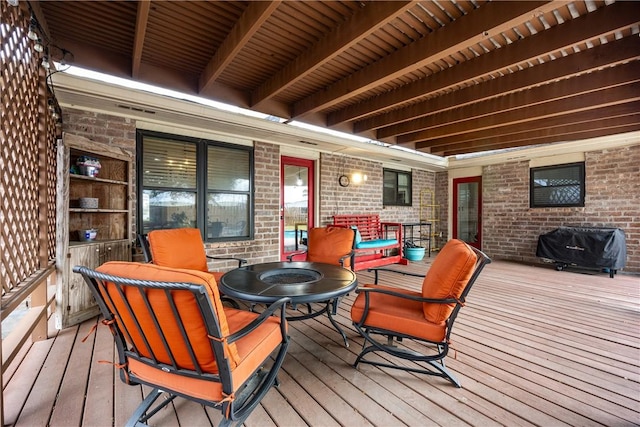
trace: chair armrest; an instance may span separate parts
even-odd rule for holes
[[[206,255],[207,259],[220,260],[234,260],[238,261],[238,267],[242,267],[242,265],[247,263],[247,260],[245,259],[235,257],[215,256]]]
[[[292,262],[294,257],[306,254],[307,252],[308,251],[303,251],[301,252],[292,253],[288,255],[287,256],[287,260],[290,262]]]
[[[254,330],[268,318],[272,316],[278,309],[280,310],[281,330],[283,337],[286,336],[286,305],[292,300],[288,297],[283,297],[270,305],[255,319],[241,329],[232,334],[227,337],[227,341],[230,343],[234,342],[250,333]]]
[[[344,267],[344,262],[347,258],[351,259],[351,269],[353,269],[355,251],[353,250],[348,253],[342,256],[339,260],[340,266]]]
[[[427,303],[432,303],[445,304],[461,302],[454,298],[440,299],[427,298],[409,295],[404,293],[396,292],[386,289],[373,288],[367,287],[359,287],[354,291],[357,293],[365,293],[365,298],[369,299],[368,298],[368,293],[378,293],[385,294],[396,297],[420,302]]]
[[[379,275],[378,271],[383,271],[395,273],[414,277],[419,277],[424,278],[425,274],[407,272],[399,271],[394,269],[386,268],[371,268],[366,271],[370,272],[374,271],[374,283],[378,285]]]
[[[424,303],[435,303],[440,304],[457,303],[461,303],[463,302],[452,298],[444,299],[437,299],[425,298],[392,291],[388,289],[383,289],[367,287],[359,287],[354,291],[358,294],[363,293],[365,297],[364,305],[361,319],[356,322],[359,327],[363,327],[369,314],[370,300],[369,295],[372,293],[377,293],[384,294],[403,299],[416,301]]]

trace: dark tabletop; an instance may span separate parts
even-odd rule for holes
[[[357,278],[353,271],[336,265],[308,262],[273,262],[246,266],[232,270],[222,276],[220,283],[220,288],[223,293],[228,296],[253,302],[271,303],[282,297],[290,297],[293,303],[307,303],[325,301],[349,293],[357,287]]]

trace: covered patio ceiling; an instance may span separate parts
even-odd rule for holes
[[[620,1],[486,1],[482,0],[416,1],[116,1],[30,2],[49,38],[49,53],[54,60],[56,55],[77,66],[212,99],[289,120],[305,122],[441,156],[593,138],[640,130],[640,2]]]

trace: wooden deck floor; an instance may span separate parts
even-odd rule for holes
[[[429,426],[433,425],[582,426],[600,425],[611,426],[640,425],[640,277],[620,274],[611,280],[606,274],[591,274],[495,261],[485,269],[459,316],[452,335],[455,350],[448,359],[448,366],[460,379],[463,389],[457,389],[442,379],[362,365],[357,371],[351,366],[363,342],[347,318],[354,295],[348,296],[341,305],[338,320],[347,332],[351,344],[348,349],[325,317],[290,324],[292,342],[281,372],[279,388],[273,389],[247,420],[245,426]],[[96,320],[60,331],[54,338],[33,344],[5,374],[5,424],[35,426],[121,426],[143,397],[144,389],[121,384],[112,365],[98,362],[114,360],[113,342],[106,327],[100,327],[83,342]],[[217,411],[178,399],[150,420],[153,426],[193,426],[215,424],[221,419]],[[419,281],[398,275],[384,282],[420,286]],[[360,284],[371,282],[371,273],[358,273]],[[425,264],[415,263],[403,268],[424,272]]]

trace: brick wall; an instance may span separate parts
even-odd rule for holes
[[[279,146],[271,144],[255,142],[255,214],[254,218],[255,224],[255,240],[248,242],[237,242],[243,246],[244,257],[250,259],[250,263],[273,262],[279,260],[279,221],[280,187],[280,153]],[[223,243],[219,245],[229,246]]]
[[[382,193],[383,183],[383,168],[381,163],[348,157],[322,153],[320,159],[320,226],[332,223],[332,216],[340,214],[351,214],[378,213],[382,221],[395,222],[417,222],[420,218],[420,193],[424,188],[434,189],[435,173],[413,169],[412,174],[412,180],[413,206],[399,206],[383,207]],[[359,185],[352,183],[347,187],[341,187],[338,183],[338,177],[343,174],[350,176],[356,170],[368,176],[367,182]]]
[[[640,145],[585,153],[586,193],[584,207],[559,208],[529,208],[529,163],[525,161],[486,166],[483,171],[483,249],[493,258],[535,263],[541,262],[535,255],[538,236],[561,226],[585,226],[621,228],[626,233],[627,251],[626,271],[640,272]]]
[[[63,131],[88,138],[95,141],[120,147],[130,152],[135,156],[136,130],[135,120],[127,118],[68,108],[63,109]]]

